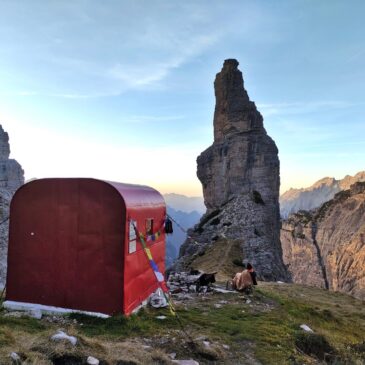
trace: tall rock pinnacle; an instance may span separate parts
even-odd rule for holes
[[[229,136],[239,132],[245,132],[256,129],[259,130],[263,128],[263,119],[261,115],[257,110],[254,103],[250,101],[247,93],[243,86],[243,79],[241,71],[238,70],[238,61],[233,59],[229,59],[225,61],[221,72],[217,74],[214,84],[215,90],[216,104],[214,118],[214,141],[219,142]]]
[[[248,194],[254,191],[259,192],[265,202],[276,206],[273,212],[275,219],[279,220],[278,204],[280,181],[278,151],[274,141],[268,136],[263,126],[263,118],[256,108],[254,102],[250,101],[247,93],[244,88],[242,74],[237,68],[238,64],[237,60],[226,60],[220,73],[216,74],[215,85],[216,104],[214,118],[214,144],[198,157],[198,177],[202,183],[205,201],[208,211],[219,207],[232,197],[241,194]]]
[[[199,243],[200,247],[187,240],[183,245],[180,252],[180,262],[186,262],[183,256],[191,256],[218,242],[220,238],[235,240],[240,244],[243,260],[254,264],[261,278],[270,280],[287,279],[286,269],[283,263],[280,239],[279,189],[280,185],[278,150],[274,142],[267,134],[263,126],[263,118],[249,97],[244,87],[242,74],[238,69],[238,60],[229,59],[224,62],[222,70],[217,74],[214,82],[216,101],[214,117],[214,143],[197,158],[197,175],[202,184],[204,199],[207,210],[200,223],[190,234]]]

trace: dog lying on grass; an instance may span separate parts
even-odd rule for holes
[[[216,272],[212,273],[204,273],[197,279],[195,283],[196,285],[196,291],[199,292],[200,292],[200,288],[204,286],[208,286],[211,284],[216,282],[215,277],[215,275],[218,273]]]

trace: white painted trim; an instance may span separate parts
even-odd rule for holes
[[[111,316],[102,313],[77,310],[71,309],[44,305],[38,304],[21,302],[11,301],[6,301],[2,304],[4,308],[9,310],[24,311],[40,310],[42,313],[51,314],[57,314],[59,315],[73,313],[79,313],[101,318],[107,318]]]

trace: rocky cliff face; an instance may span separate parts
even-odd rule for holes
[[[312,210],[320,206],[324,203],[330,200],[340,191],[349,189],[351,185],[357,182],[365,181],[365,171],[361,171],[354,176],[346,176],[340,180],[328,177],[321,179],[308,188],[296,189],[290,189],[280,196],[280,210],[282,218],[287,218],[290,214],[298,212],[300,210]]]
[[[12,197],[17,188],[24,184],[24,172],[18,162],[13,159],[9,159],[10,152],[9,139],[8,134],[3,129],[0,124],[0,288],[5,284],[7,257],[8,233],[9,206]]]
[[[289,217],[290,218],[282,223],[281,238],[284,261],[288,266],[294,282],[322,287],[351,294],[358,298],[365,299],[365,182],[359,182],[352,185],[350,189],[337,193],[333,199],[324,204],[319,208],[311,212],[302,211]]]
[[[248,261],[254,264],[261,279],[286,279],[286,272],[282,260],[282,254],[279,238],[280,226],[279,203],[278,205],[280,183],[278,150],[274,142],[267,134],[263,126],[263,119],[253,102],[249,98],[243,84],[243,79],[236,60],[230,59],[225,61],[221,72],[216,75],[215,88],[216,104],[214,118],[214,143],[197,158],[197,174],[202,184],[205,204],[208,210],[195,229],[190,231],[193,240],[187,240],[181,248],[179,264],[186,264],[192,255],[203,254],[206,248],[222,237],[240,241],[244,261]]]

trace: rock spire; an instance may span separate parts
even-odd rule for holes
[[[286,270],[282,260],[280,236],[279,191],[280,184],[278,150],[274,142],[267,134],[263,125],[263,118],[249,97],[244,87],[242,73],[238,69],[238,60],[229,59],[224,62],[222,70],[217,74],[214,82],[216,102],[214,117],[214,143],[197,158],[197,175],[202,184],[204,199],[207,210],[200,223],[190,233],[201,245],[193,245],[188,239],[180,250],[181,262],[188,261],[183,258],[196,254],[220,239],[239,240],[243,261],[253,263],[262,279],[287,279]]]
[[[0,124],[0,188],[4,188],[10,191],[15,192],[16,189],[24,183],[24,172],[20,165],[17,161],[13,159],[9,159],[10,153],[9,137],[7,131],[6,133]]]

